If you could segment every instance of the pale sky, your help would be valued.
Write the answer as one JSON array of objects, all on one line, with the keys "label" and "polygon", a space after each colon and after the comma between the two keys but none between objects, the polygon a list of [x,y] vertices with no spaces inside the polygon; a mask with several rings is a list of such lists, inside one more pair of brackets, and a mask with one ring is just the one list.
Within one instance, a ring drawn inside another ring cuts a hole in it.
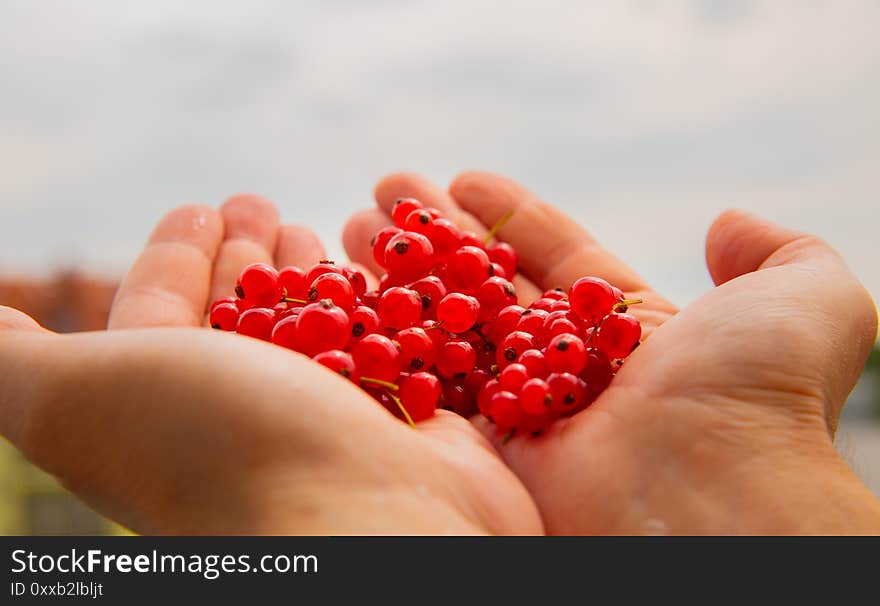
[{"label": "pale sky", "polygon": [[160,214],[186,201],[218,204],[231,193],[254,190],[279,203],[284,219],[312,225],[337,257],[341,224],[352,211],[371,204],[372,185],[383,173],[413,169],[445,183],[463,168],[483,168],[510,175],[574,216],[678,303],[687,303],[709,287],[702,243],[711,219],[728,206],[742,207],[826,238],[842,252],[876,298],[880,298],[880,255],[876,241],[880,215],[880,34],[880,2],[851,0],[673,1],[418,2],[334,0],[315,2],[152,2],[4,0],[0,14],[0,271],[45,273],[65,263],[116,275],[129,266]]}]

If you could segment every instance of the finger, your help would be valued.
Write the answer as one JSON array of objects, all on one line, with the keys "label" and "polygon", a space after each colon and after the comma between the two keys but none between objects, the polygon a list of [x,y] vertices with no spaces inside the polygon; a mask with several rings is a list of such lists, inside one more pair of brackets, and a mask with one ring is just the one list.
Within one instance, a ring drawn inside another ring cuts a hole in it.
[{"label": "finger", "polygon": [[232,197],[223,204],[220,211],[225,224],[225,239],[221,245],[214,265],[211,289],[211,300],[231,294],[239,274],[246,265],[257,262],[272,264],[278,236],[279,218],[278,211],[272,203],[260,197],[248,193]]},{"label": "finger", "polygon": [[316,234],[304,226],[292,224],[286,224],[279,227],[274,259],[276,267],[295,266],[308,270],[309,267],[326,258],[326,251]]},{"label": "finger", "polygon": [[628,293],[648,289],[647,284],[630,268],[601,245],[585,230],[554,207],[542,202],[530,192],[513,181],[493,174],[478,172],[467,172],[456,178],[450,187],[451,195],[463,209],[479,219],[485,225],[493,225],[511,210],[514,214],[498,232],[501,239],[510,243],[519,253],[521,270],[538,286],[545,289],[560,287],[566,288],[577,279],[587,274],[602,277]]},{"label": "finger", "polygon": [[[463,209],[451,195],[424,178],[410,173],[397,173],[384,178],[378,184],[375,191],[376,201],[380,208],[389,215],[397,199],[404,197],[413,197],[422,202],[425,206],[437,208],[440,212],[464,230],[473,232],[482,237],[488,233],[487,227],[478,219]],[[539,297],[542,290],[525,276],[517,275],[512,280],[521,303],[527,305]]]},{"label": "finger", "polygon": [[214,209],[199,205],[187,205],[171,211],[162,219],[153,232],[145,248],[123,281],[116,295],[108,323],[110,329],[156,326],[195,326],[201,323],[207,299],[214,258],[223,235],[223,223],[219,213]]},{"label": "finger", "polygon": [[381,229],[391,224],[391,219],[385,212],[377,208],[359,211],[352,216],[344,226],[342,238],[344,249],[351,260],[362,265],[372,273],[378,275],[384,274],[384,269],[375,260],[373,254],[373,236]]}]

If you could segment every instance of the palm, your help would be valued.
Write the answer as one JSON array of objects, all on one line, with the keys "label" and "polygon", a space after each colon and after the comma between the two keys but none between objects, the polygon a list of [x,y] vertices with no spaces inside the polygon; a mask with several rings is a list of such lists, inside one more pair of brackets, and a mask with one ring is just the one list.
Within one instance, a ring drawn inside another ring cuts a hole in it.
[{"label": "palm", "polygon": [[[826,432],[825,415],[833,429],[838,408],[855,377],[847,377],[828,401],[821,378],[829,373],[815,362],[827,360],[837,345],[819,333],[803,338],[803,326],[816,323],[815,308],[802,303],[829,294],[810,272],[793,265],[742,275],[760,268],[789,263],[804,241],[788,233],[778,242],[731,240],[708,252],[717,283],[728,282],[680,313],[577,225],[514,183],[492,175],[473,173],[457,178],[448,193],[413,175],[393,175],[377,187],[378,209],[357,215],[346,229],[346,245],[354,259],[370,262],[362,243],[365,233],[387,221],[387,212],[395,198],[409,194],[436,206],[469,230],[483,231],[511,209],[517,211],[499,234],[520,252],[521,275],[515,280],[521,299],[532,300],[544,289],[568,285],[584,274],[602,276],[645,303],[630,309],[642,320],[647,341],[631,355],[611,386],[587,410],[557,423],[538,438],[515,438],[504,445],[501,434],[482,418],[474,419],[529,490],[540,508],[548,533],[700,531],[707,514],[699,499],[709,493],[717,475],[738,473],[742,461],[722,459],[722,453],[735,452],[746,460],[757,450],[757,422],[779,425],[782,433],[809,424]],[[798,334],[798,351],[787,348],[783,338]],[[735,405],[758,400],[768,408],[757,413],[752,405]],[[835,295],[844,306],[847,296],[860,301],[856,292]],[[715,447],[736,443],[736,449]],[[766,232],[758,227],[757,240]]]},{"label": "palm", "polygon": [[[414,492],[448,500],[465,515],[474,532],[537,533],[542,529],[534,504],[515,476],[505,467],[488,441],[465,420],[450,413],[439,414],[413,431],[387,413],[382,407],[347,381],[293,353],[231,335],[204,332],[194,338],[180,329],[162,332],[166,350],[186,367],[186,359],[195,360],[200,368],[213,367],[217,381],[205,388],[210,406],[226,403],[220,416],[206,411],[198,431],[208,439],[187,455],[192,459],[226,457],[220,468],[239,469],[236,447],[213,452],[209,445],[214,436],[228,436],[231,430],[241,437],[237,445],[260,444],[260,452],[275,457],[291,454],[284,441],[295,440],[351,453],[349,444],[358,444],[358,456],[350,456],[339,469],[348,474],[353,467],[362,470],[352,478],[369,477],[379,469]],[[243,195],[228,202],[220,213],[204,208],[183,208],[168,216],[157,229],[150,244],[120,288],[111,316],[111,329],[165,326],[185,327],[200,324],[209,298],[228,294],[242,266],[256,261],[307,266],[326,256],[319,242],[309,231],[297,226],[279,226],[276,211],[269,203]],[[263,411],[228,394],[246,394],[253,403],[253,392],[265,393]],[[285,367],[295,381],[273,378],[270,369]],[[198,349],[183,356],[180,349]],[[279,400],[294,404],[278,406]],[[302,460],[288,463],[303,466]]]}]

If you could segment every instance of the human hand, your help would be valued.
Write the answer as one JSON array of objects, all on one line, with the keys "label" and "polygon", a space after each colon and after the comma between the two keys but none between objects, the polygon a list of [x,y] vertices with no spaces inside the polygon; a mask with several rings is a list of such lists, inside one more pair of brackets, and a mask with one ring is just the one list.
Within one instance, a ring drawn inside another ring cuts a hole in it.
[{"label": "human hand", "polygon": [[794,233],[742,212],[725,212],[710,229],[706,251],[709,268],[718,287],[680,312],[569,218],[510,180],[484,173],[465,173],[446,192],[419,177],[406,174],[388,176],[376,189],[378,208],[358,214],[347,225],[344,241],[352,259],[370,265],[367,235],[388,223],[388,213],[396,198],[411,195],[440,210],[463,228],[482,233],[510,210],[516,211],[498,234],[519,251],[521,275],[514,281],[521,299],[531,301],[547,288],[567,287],[581,275],[599,275],[645,303],[629,308],[642,322],[647,340],[628,359],[609,388],[585,411],[556,423],[539,437],[517,437],[502,446],[500,434],[483,418],[475,419],[535,498],[549,533],[827,533],[880,531],[878,503],[835,452],[832,440],[839,412],[858,376],[877,333],[876,311],[869,296],[835,252],[815,237]]},{"label": "human hand", "polygon": [[412,533],[541,533],[541,522],[531,499],[485,438],[465,420],[444,411],[412,431],[354,385],[297,353],[245,337],[200,328],[210,298],[228,293],[243,265],[253,262],[308,265],[325,256],[319,241],[305,228],[280,224],[273,205],[253,196],[237,196],[218,211],[195,205],[168,214],[157,226],[145,250],[119,288],[109,324],[111,332],[56,335],[43,330],[21,312],[0,307],[0,429],[25,455],[102,513],[141,533],[262,533],[373,534]]}]

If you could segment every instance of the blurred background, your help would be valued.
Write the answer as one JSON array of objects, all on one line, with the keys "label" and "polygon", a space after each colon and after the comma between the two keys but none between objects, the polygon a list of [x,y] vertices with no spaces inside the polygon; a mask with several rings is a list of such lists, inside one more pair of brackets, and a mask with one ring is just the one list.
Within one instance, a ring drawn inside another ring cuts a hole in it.
[{"label": "blurred background", "polygon": [[[163,212],[188,201],[218,204],[234,192],[254,191],[278,202],[285,220],[309,224],[322,236],[331,254],[342,257],[339,229],[351,211],[370,205],[374,181],[391,170],[415,170],[444,183],[465,168],[482,168],[510,175],[577,218],[678,304],[686,304],[711,287],[703,258],[703,237],[713,218],[726,207],[741,206],[794,228],[818,233],[840,250],[877,300],[880,295],[880,265],[876,251],[880,182],[880,4],[875,0],[658,0],[506,2],[377,0],[152,2],[3,0],[0,14],[0,302],[32,312],[45,326],[65,331],[102,329],[116,283]],[[117,530],[59,490],[54,481],[25,464],[9,446],[0,442],[0,533],[97,533]],[[876,351],[845,412],[836,444],[880,496],[880,356]]]}]

